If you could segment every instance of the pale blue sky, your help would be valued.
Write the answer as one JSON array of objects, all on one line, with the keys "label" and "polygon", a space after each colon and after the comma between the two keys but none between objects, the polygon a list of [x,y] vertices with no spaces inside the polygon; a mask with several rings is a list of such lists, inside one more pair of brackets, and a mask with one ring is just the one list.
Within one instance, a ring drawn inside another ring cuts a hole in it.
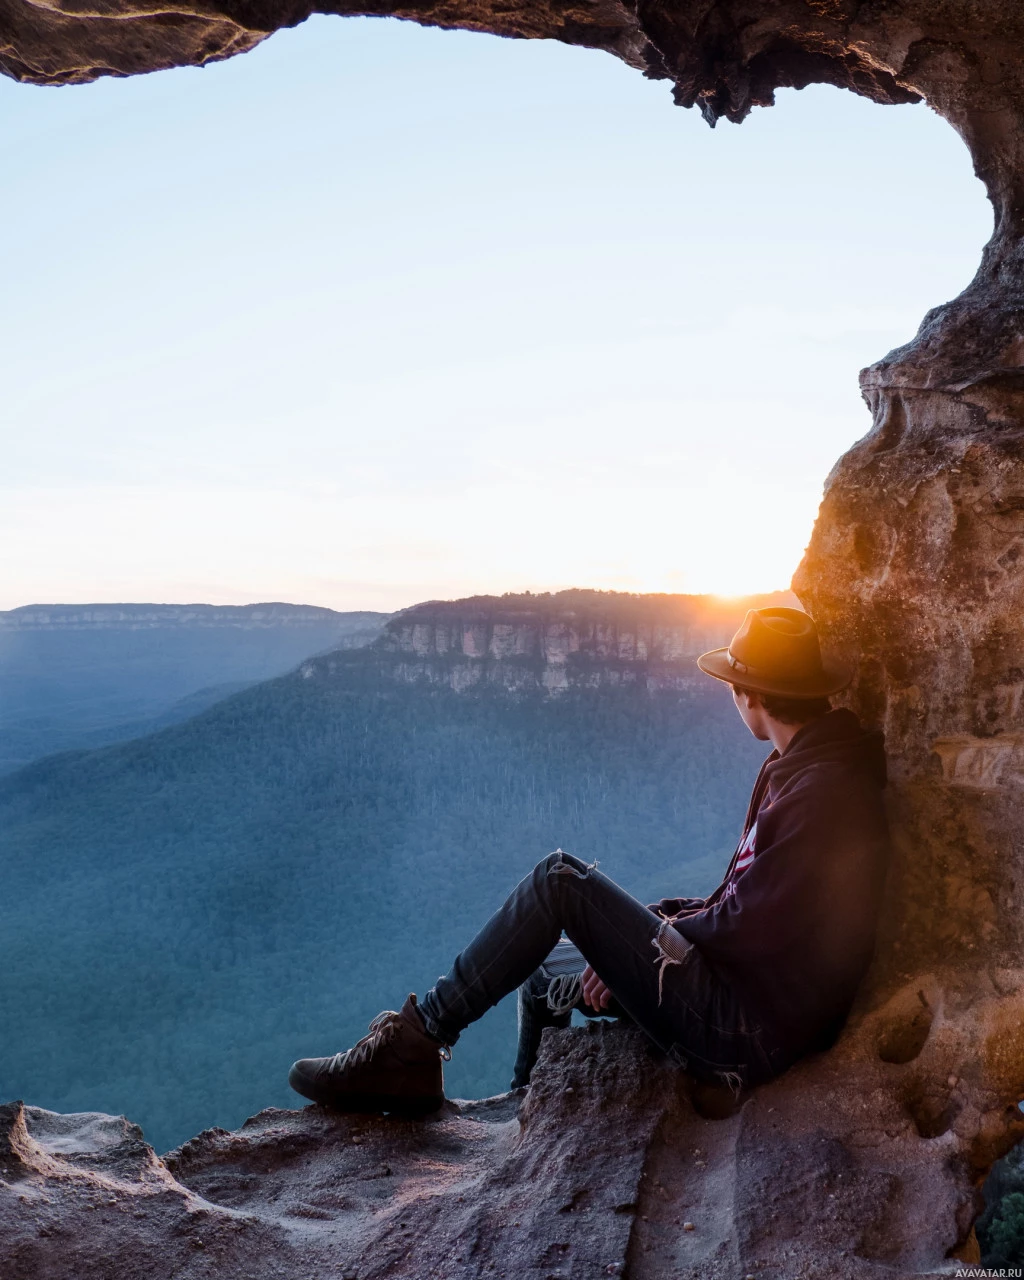
[{"label": "pale blue sky", "polygon": [[957,293],[973,275],[992,217],[960,139],[925,107],[884,108],[826,87],[780,92],[778,106],[711,132],[696,113],[673,108],[670,91],[600,53],[374,20],[316,18],[227,63],[56,91],[0,82],[2,438],[0,608],[36,601],[288,599],[345,608],[395,608],[429,597],[577,585],[637,590],[746,590],[782,587],[797,565],[831,464],[871,424],[857,392],[857,370],[912,336],[925,310]]}]

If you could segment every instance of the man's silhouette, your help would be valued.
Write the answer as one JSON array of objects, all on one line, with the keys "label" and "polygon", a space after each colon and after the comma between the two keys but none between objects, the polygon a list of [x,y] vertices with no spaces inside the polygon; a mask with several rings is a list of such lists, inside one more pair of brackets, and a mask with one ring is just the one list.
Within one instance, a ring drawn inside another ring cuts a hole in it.
[{"label": "man's silhouette", "polygon": [[829,1046],[843,1024],[871,955],[887,863],[888,835],[882,799],[886,765],[881,733],[863,730],[852,711],[830,709],[828,697],[847,685],[851,674],[823,663],[815,623],[799,609],[768,608],[750,611],[728,647],[703,654],[697,661],[702,671],[730,685],[737,710],[755,737],[774,746],[755,782],[741,838],[721,884],[708,898],[670,898],[646,907],[593,866],[559,850],[539,862],[420,1002],[411,994],[400,1011],[380,1013],[357,1046],[330,1057],[297,1061],[289,1082],[303,1096],[339,1109],[425,1112],[443,1101],[442,1063],[466,1026],[519,987],[520,1039],[513,1086],[527,1084],[544,1025],[566,1025],[574,1007],[629,1017],[676,1063],[700,1079],[741,1088],[775,1077],[805,1053]]}]

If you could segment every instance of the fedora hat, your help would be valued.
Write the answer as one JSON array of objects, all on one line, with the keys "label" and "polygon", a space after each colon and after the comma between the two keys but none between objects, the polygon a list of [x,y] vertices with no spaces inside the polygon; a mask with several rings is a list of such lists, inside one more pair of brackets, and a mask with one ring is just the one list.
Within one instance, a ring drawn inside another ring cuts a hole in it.
[{"label": "fedora hat", "polygon": [[850,683],[853,672],[844,668],[823,664],[816,625],[809,615],[799,610],[781,607],[770,607],[749,611],[728,646],[699,655],[697,662],[701,670],[717,679],[757,692],[795,698],[819,698],[837,692]]}]

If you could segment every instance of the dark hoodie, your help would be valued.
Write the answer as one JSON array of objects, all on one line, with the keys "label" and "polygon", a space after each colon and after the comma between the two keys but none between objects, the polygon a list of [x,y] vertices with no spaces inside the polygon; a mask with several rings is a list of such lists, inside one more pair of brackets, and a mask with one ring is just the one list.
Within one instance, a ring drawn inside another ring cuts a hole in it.
[{"label": "dark hoodie", "polygon": [[863,730],[853,712],[838,709],[801,727],[783,754],[773,751],[761,768],[751,798],[743,834],[722,884],[706,899],[668,899],[656,905],[732,988],[778,1050],[788,1061],[831,1043],[841,1028],[873,952],[876,922],[887,867],[888,833],[882,795],[886,774],[882,733]]}]

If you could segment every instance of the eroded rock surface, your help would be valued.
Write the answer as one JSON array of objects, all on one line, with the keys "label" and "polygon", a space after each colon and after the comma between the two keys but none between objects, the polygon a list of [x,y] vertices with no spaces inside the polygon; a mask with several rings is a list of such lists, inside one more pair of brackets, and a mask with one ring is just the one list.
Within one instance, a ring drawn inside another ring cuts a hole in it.
[{"label": "eroded rock surface", "polygon": [[[1021,909],[1024,886],[1024,741],[1021,718],[1024,677],[1024,320],[1021,242],[1019,68],[1000,72],[996,63],[1010,54],[989,21],[998,7],[981,5],[963,14],[967,36],[958,51],[918,50],[934,81],[918,81],[929,101],[956,126],[970,147],[995,209],[995,227],[975,279],[959,298],[928,313],[915,339],[861,373],[861,386],[873,419],[871,431],[840,460],[829,479],[814,534],[793,586],[824,628],[832,649],[858,664],[849,704],[885,729],[891,776],[890,803],[895,855],[876,966],[860,999],[867,1009],[919,995],[921,1029],[939,1007],[915,1085],[922,1128],[950,1141],[950,1161],[964,1187],[979,1184],[991,1163],[1021,1134],[1018,1101],[1024,1098],[1024,938]],[[977,1102],[965,1109],[957,1092],[970,1080]],[[975,1246],[969,1237],[957,1251],[970,1259]]]},{"label": "eroded rock surface", "polygon": [[[950,1274],[943,1254],[968,1232],[975,1208],[956,1170],[957,1128],[972,1132],[983,1119],[987,1095],[969,1078],[934,1099],[926,1092],[940,1051],[920,1044],[916,992],[863,1021],[832,1054],[807,1062],[735,1106],[729,1094],[689,1093],[688,1078],[656,1056],[638,1031],[606,1023],[548,1034],[530,1091],[474,1103],[451,1103],[427,1121],[330,1114],[318,1108],[263,1112],[234,1133],[210,1130],[159,1160],[130,1123],[102,1115],[60,1116],[16,1103],[0,1109],[0,1273],[8,1280],[90,1280],[300,1277],[425,1280],[480,1277],[577,1280],[617,1275],[639,1280],[728,1280],[753,1274],[760,1280],[901,1280]],[[934,1007],[931,1020],[943,1026],[944,1010]],[[943,1106],[952,1129],[930,1108]]]}]

